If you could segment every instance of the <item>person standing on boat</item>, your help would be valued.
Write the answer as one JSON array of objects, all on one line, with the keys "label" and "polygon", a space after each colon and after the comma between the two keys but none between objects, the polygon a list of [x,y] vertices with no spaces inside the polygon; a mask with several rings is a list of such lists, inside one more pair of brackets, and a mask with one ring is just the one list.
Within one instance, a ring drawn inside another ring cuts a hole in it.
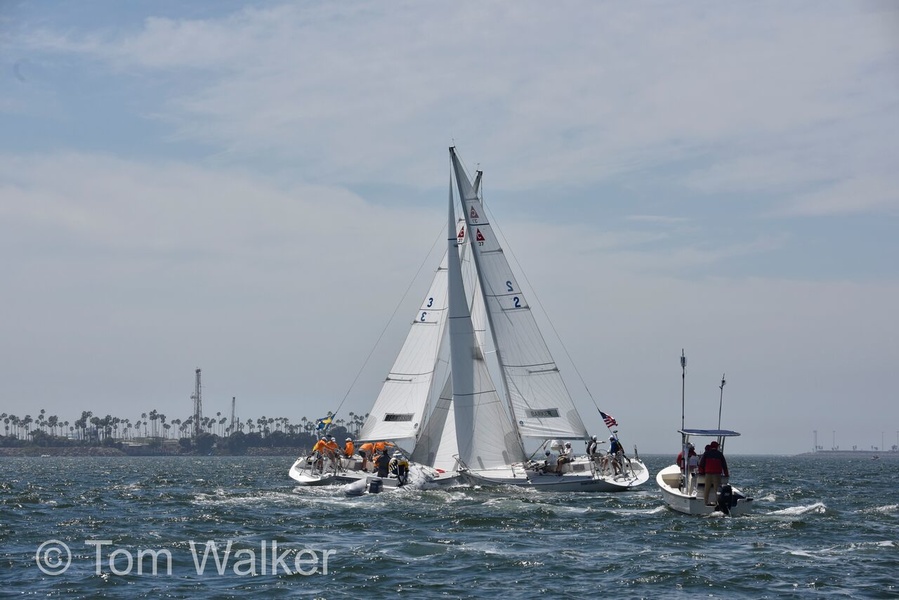
[{"label": "person standing on boat", "polygon": [[564,465],[571,462],[574,457],[572,448],[570,442],[566,442],[563,447],[558,458],[557,468],[558,472],[562,472]]},{"label": "person standing on boat", "polygon": [[389,471],[389,467],[391,459],[386,450],[383,450],[378,456],[375,460],[375,465],[377,468],[377,476],[383,478],[388,477]]},{"label": "person standing on boat", "polygon": [[355,450],[354,444],[352,438],[348,437],[345,442],[344,453],[345,457],[349,459],[353,457]]},{"label": "person standing on boat", "polygon": [[[698,463],[698,457],[695,451],[694,445],[691,442],[688,446],[688,455],[687,462],[688,464],[693,456],[697,457],[697,465]],[[676,462],[679,468],[683,471],[685,466],[683,451],[681,451],[677,456]]]},{"label": "person standing on boat", "polygon": [[374,454],[373,456],[374,444],[371,442],[367,442],[360,445],[359,450],[360,455],[362,459],[361,467],[362,471],[368,471],[368,463],[370,459],[374,462]]},{"label": "person standing on boat", "polygon": [[339,447],[334,436],[330,436],[326,444],[326,449],[325,453],[328,458],[336,465],[338,464],[338,459]]},{"label": "person standing on boat", "polygon": [[689,493],[692,494],[696,487],[698,478],[699,464],[700,458],[691,447],[688,458],[688,468],[691,475],[690,482],[690,488]]},{"label": "person standing on boat", "polygon": [[598,446],[597,435],[592,435],[591,440],[587,443],[586,452],[587,456],[592,459],[595,457],[598,452]]},{"label": "person standing on boat", "polygon": [[326,450],[327,442],[327,437],[323,434],[313,447],[312,451],[313,453],[313,467],[321,473],[323,470],[323,457]]},{"label": "person standing on boat", "polygon": [[610,459],[613,472],[613,475],[618,475],[620,472],[622,467],[623,449],[619,441],[615,435],[611,435],[609,439],[610,444],[609,451]]},{"label": "person standing on boat", "polygon": [[402,486],[406,484],[408,480],[409,466],[409,462],[402,453],[398,452],[394,455],[393,461],[395,464],[395,470],[398,482],[398,486]]},{"label": "person standing on boat", "polygon": [[714,506],[717,502],[709,503],[709,494],[713,489],[716,499],[718,490],[721,484],[721,476],[729,477],[729,473],[725,457],[719,449],[719,444],[716,440],[710,443],[699,462],[699,471],[705,474],[704,493],[704,501],[706,505]]}]

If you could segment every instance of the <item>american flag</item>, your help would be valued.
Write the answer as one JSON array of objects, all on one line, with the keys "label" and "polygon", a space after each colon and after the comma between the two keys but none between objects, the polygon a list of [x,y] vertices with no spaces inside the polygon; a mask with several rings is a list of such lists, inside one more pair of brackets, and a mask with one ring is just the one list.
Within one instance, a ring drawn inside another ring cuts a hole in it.
[{"label": "american flag", "polygon": [[606,426],[610,428],[619,425],[615,418],[599,410],[601,416],[603,419]]}]

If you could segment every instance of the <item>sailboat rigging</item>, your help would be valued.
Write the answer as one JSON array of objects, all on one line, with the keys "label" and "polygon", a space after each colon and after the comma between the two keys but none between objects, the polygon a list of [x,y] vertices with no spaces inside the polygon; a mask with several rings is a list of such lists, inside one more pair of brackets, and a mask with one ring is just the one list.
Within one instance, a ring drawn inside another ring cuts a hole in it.
[{"label": "sailboat rigging", "polygon": [[[448,202],[446,251],[402,347],[363,426],[359,440],[390,440],[409,452],[414,465],[429,469],[430,480],[453,481],[457,477],[478,485],[523,485],[545,490],[572,491],[617,491],[630,489],[648,480],[648,471],[640,459],[611,454],[574,457],[550,473],[543,464],[531,460],[525,447],[539,442],[541,450],[553,440],[590,440],[587,431],[492,227],[486,216],[480,193],[481,171],[472,184],[454,149],[450,148],[452,172]],[[314,473],[315,457],[300,457],[289,472],[299,483],[345,482],[367,477],[356,457],[331,465],[330,473]],[[462,208],[462,217],[456,220],[453,182]],[[492,344],[492,361],[488,364],[487,343]],[[492,373],[498,373],[496,386]]]},{"label": "sailboat rigging", "polygon": [[[616,491],[640,485],[648,479],[648,471],[638,457],[615,469],[591,456],[573,460],[550,474],[527,456],[525,445],[529,439],[545,443],[551,440],[589,440],[586,428],[565,385],[559,369],[538,327],[525,294],[519,285],[484,209],[482,200],[474,189],[454,148],[450,148],[451,161],[468,235],[469,242],[495,354],[503,398],[492,383],[481,353],[475,351],[471,341],[469,319],[460,294],[453,291],[460,278],[453,272],[456,267],[452,258],[448,264],[450,292],[449,303],[452,353],[453,390],[462,477],[471,483],[526,485],[541,489],[591,491]],[[454,222],[453,205],[451,201],[449,220]],[[453,254],[451,237],[449,255]]]}]

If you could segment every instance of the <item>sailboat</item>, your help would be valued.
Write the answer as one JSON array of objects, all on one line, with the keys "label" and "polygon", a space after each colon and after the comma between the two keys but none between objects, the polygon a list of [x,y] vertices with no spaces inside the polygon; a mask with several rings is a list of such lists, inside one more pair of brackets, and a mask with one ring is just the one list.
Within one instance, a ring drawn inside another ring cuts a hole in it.
[{"label": "sailboat", "polygon": [[677,463],[669,466],[657,473],[656,480],[666,503],[672,510],[689,515],[710,515],[717,512],[732,516],[744,515],[751,510],[753,499],[747,497],[738,489],[730,484],[729,477],[722,476],[720,489],[710,491],[709,498],[712,502],[706,503],[705,484],[705,475],[698,473],[697,462],[691,463],[690,457],[695,455],[691,438],[698,437],[713,437],[712,443],[723,453],[726,438],[740,436],[739,432],[721,429],[721,410],[725,380],[723,376],[720,387],[718,429],[688,429],[684,427],[684,394],[686,363],[686,357],[682,350],[681,360],[682,374],[682,400],[681,451]]},{"label": "sailboat", "polygon": [[[446,416],[452,414],[443,398],[448,365],[443,342],[447,309],[446,262],[445,256],[434,273],[431,284],[412,321],[410,329],[390,371],[385,380],[356,441],[357,445],[367,442],[383,442],[411,453],[412,463],[411,470],[427,481],[445,479],[444,474],[454,466],[455,437]],[[360,455],[331,459],[309,455],[299,457],[290,468],[289,476],[302,485],[348,484],[370,479],[373,475],[362,468],[363,461]],[[383,487],[390,488],[397,486],[394,477],[382,482]],[[431,416],[434,423],[424,426],[426,416]],[[423,440],[420,448],[418,442],[421,436]],[[423,455],[426,460],[417,462]],[[368,461],[369,469],[373,461]]]},{"label": "sailboat", "polygon": [[[482,485],[524,485],[556,491],[621,491],[646,483],[650,474],[638,457],[577,456],[557,472],[547,472],[526,454],[523,439],[585,440],[589,437],[520,291],[510,296],[511,307],[523,317],[510,313],[502,300],[518,287],[498,244],[483,251],[485,233],[493,235],[488,222],[477,215],[483,214],[483,203],[479,196],[481,171],[471,183],[452,147],[453,170],[463,203],[464,216],[455,220],[452,180],[449,189],[448,246],[401,349],[361,430],[358,441],[389,440],[408,453],[412,471],[431,484],[454,483],[459,480]],[[361,457],[318,463],[312,455],[298,458],[289,471],[292,478],[303,485],[351,483],[354,491],[362,490],[361,480],[370,480],[370,474],[360,469]],[[487,329],[498,357],[508,357],[500,362],[505,402],[493,382],[487,362]],[[384,488],[395,487],[393,480],[385,480]],[[498,251],[501,262],[493,260]]]},{"label": "sailboat", "polygon": [[[448,307],[448,251],[443,257],[434,273],[430,286],[413,317],[409,331],[358,436],[356,443],[384,441],[407,452],[413,479],[439,485],[451,484],[458,481],[458,455],[453,404],[452,381],[449,370],[449,341],[446,335]],[[289,476],[302,485],[351,484],[346,491],[355,496],[360,489],[369,489],[358,482],[372,480],[371,474],[363,470],[361,455],[335,460],[308,455],[299,457],[290,468]],[[465,238],[464,219],[455,224],[458,247],[456,259],[465,266],[465,278],[471,291],[472,314],[482,340],[485,320],[483,306],[477,303],[477,284]],[[397,486],[394,477],[381,482],[385,490]],[[473,189],[478,190],[481,178],[479,171]]]},{"label": "sailboat", "polygon": [[541,443],[541,450],[552,440],[588,440],[589,436],[521,289],[484,210],[483,202],[468,177],[454,147],[449,149],[479,291],[480,299],[484,307],[501,386],[494,385],[482,342],[475,336],[471,307],[479,304],[469,302],[462,275],[452,189],[449,205],[448,226],[448,323],[450,347],[452,392],[460,477],[470,484],[524,486],[546,491],[591,491],[606,492],[627,490],[646,482],[650,475],[640,458],[584,456],[576,457],[559,469],[550,470],[527,454],[526,443]]}]

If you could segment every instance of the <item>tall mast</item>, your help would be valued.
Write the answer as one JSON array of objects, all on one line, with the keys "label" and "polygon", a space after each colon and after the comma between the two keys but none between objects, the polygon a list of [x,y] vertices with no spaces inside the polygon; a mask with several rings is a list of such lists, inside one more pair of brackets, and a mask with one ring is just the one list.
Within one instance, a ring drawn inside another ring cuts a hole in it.
[{"label": "tall mast", "polygon": [[236,423],[237,425],[236,416],[236,397],[232,397],[231,414],[231,418],[229,427],[230,433],[234,433],[236,430]]},{"label": "tall mast", "polygon": [[680,358],[680,361],[682,369],[682,419],[681,428],[683,431],[685,424],[685,371],[687,360],[684,353],[684,349],[682,349],[682,354]]}]

